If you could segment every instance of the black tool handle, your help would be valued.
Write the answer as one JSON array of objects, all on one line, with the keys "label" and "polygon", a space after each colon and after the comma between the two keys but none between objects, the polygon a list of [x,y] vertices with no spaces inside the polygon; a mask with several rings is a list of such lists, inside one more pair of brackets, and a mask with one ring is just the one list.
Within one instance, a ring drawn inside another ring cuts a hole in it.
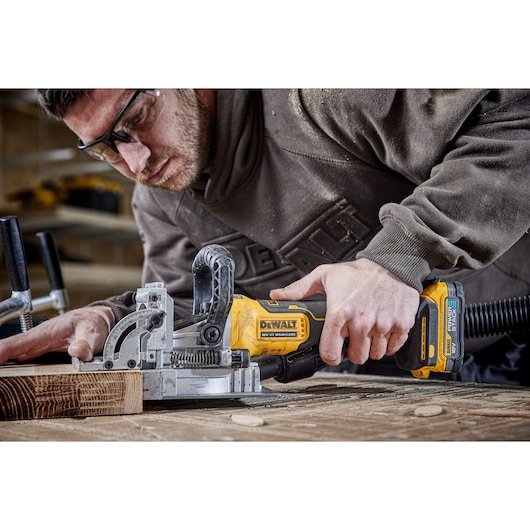
[{"label": "black tool handle", "polygon": [[260,379],[264,380],[272,377],[279,382],[286,383],[310,377],[316,372],[328,366],[322,359],[317,345],[300,350],[282,355],[263,354],[254,358],[258,364],[260,369]]},{"label": "black tool handle", "polygon": [[51,232],[46,231],[44,232],[38,232],[36,235],[40,246],[43,262],[50,286],[52,290],[60,290],[64,289],[64,284],[58,251],[54,238]]},{"label": "black tool handle", "polygon": [[0,229],[5,261],[13,292],[21,292],[29,290],[29,284],[24,247],[17,217],[15,216],[0,217]]},{"label": "black tool handle", "polygon": [[232,305],[234,290],[234,273],[235,263],[230,253],[226,248],[219,245],[208,245],[198,252],[192,264],[192,271],[194,278],[194,303],[193,310],[194,314],[208,313],[207,320],[201,328],[200,341],[206,346],[215,346],[221,341],[224,328]]}]

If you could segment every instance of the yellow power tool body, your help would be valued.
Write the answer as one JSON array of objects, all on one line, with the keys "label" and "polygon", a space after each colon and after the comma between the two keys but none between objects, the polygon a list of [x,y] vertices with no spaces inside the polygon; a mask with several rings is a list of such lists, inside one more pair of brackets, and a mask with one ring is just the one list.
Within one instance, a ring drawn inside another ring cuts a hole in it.
[{"label": "yellow power tool body", "polygon": [[[301,378],[296,375],[298,363],[303,367],[300,372],[307,378],[309,357],[315,358],[311,366],[316,370],[326,366],[319,358],[318,344],[325,319],[326,306],[324,301],[288,301],[256,300],[240,295],[234,295],[230,316],[231,324],[231,347],[237,349],[247,349],[262,367],[274,362],[265,355],[284,356],[283,359],[276,358],[281,373],[288,364],[290,375],[280,374],[280,380],[286,379],[291,380]],[[427,378],[431,372],[451,373],[460,371],[464,354],[464,296],[462,285],[457,282],[435,282],[423,291],[415,325],[410,332],[408,341],[396,355],[396,362],[399,367],[412,373],[416,378]]]},{"label": "yellow power tool body", "polygon": [[282,355],[317,345],[320,340],[320,336],[325,318],[325,310],[326,306],[324,301],[289,301],[259,300],[251,299],[246,296],[235,294],[230,312],[230,343],[232,348],[248,349],[251,356],[266,354],[273,355]]},{"label": "yellow power tool body", "polygon": [[[144,400],[251,397],[274,394],[261,386],[261,381],[272,378],[284,383],[309,377],[327,366],[320,357],[319,346],[326,313],[326,300],[280,301],[252,299],[234,292],[234,261],[227,249],[218,245],[209,245],[199,251],[192,265],[194,296],[193,314],[174,320],[174,302],[162,282],[147,283],[135,292],[136,310],[117,322],[107,338],[101,355],[86,363],[73,359],[74,366],[81,371],[142,369]],[[530,305],[528,297],[523,300],[495,302],[484,308],[465,308],[462,285],[457,282],[435,282],[422,293],[417,319],[407,342],[396,354],[397,365],[417,377],[428,377],[431,372],[458,372],[462,366],[464,353],[463,338],[528,329]]]},{"label": "yellow power tool body", "polygon": [[230,346],[234,349],[241,349],[250,351],[250,358],[259,365],[261,380],[272,378],[284,383],[309,377],[319,370],[327,366],[321,358],[319,352],[320,337],[325,318],[326,304],[324,300],[289,301],[257,300],[235,294],[230,312]]}]

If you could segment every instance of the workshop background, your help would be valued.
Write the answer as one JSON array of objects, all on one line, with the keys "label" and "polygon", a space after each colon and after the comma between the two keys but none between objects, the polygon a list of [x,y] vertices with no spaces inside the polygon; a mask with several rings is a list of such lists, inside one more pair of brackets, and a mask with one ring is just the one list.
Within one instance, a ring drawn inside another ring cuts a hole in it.
[{"label": "workshop background", "polygon": [[[76,148],[77,137],[61,122],[44,116],[38,105],[35,91],[30,89],[20,90],[2,89],[0,93],[0,216],[14,215],[18,217],[25,248],[32,297],[47,295],[50,289],[45,273],[35,235],[38,231],[50,231],[54,236],[60,255],[63,275],[70,302],[70,309],[128,290],[135,290],[141,283],[142,248],[130,205],[133,183],[119,174],[104,162],[94,160]],[[3,301],[12,294],[3,254],[0,263],[0,296]],[[51,314],[43,312],[33,316],[35,320],[46,318]]]}]

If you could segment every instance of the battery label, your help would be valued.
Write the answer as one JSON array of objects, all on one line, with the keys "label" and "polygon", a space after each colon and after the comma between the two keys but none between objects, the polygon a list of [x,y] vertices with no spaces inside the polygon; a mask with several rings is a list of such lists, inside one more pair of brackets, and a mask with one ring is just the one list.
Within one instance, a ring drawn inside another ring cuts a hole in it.
[{"label": "battery label", "polygon": [[448,332],[457,332],[458,310],[458,303],[456,299],[452,299],[447,301],[447,328]]},{"label": "battery label", "polygon": [[459,354],[458,347],[458,338],[457,334],[458,330],[459,304],[457,299],[452,298],[447,300],[446,323],[446,331],[447,333],[446,338],[445,357],[450,358]]}]

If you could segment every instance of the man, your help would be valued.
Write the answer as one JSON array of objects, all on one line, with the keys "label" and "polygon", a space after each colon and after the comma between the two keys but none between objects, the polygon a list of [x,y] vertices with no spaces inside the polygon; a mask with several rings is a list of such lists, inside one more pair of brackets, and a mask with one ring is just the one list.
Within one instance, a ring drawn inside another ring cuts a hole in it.
[{"label": "man", "polygon": [[[329,366],[339,366],[344,339],[349,338],[347,355],[354,367],[392,355],[403,345],[414,322],[423,286],[435,279],[455,279],[463,282],[467,303],[529,294],[530,160],[530,90],[253,90],[97,90],[39,90],[40,102],[47,112],[65,122],[79,137],[78,148],[106,161],[137,184],[132,202],[145,249],[144,281],[164,281],[175,302],[177,316],[190,313],[192,293],[191,262],[200,247],[213,242],[227,246],[236,259],[236,291],[258,298],[300,299],[319,294],[326,296],[327,312],[319,349]],[[48,351],[66,351],[85,361],[101,350],[111,326],[133,308],[130,292],[42,323],[28,333],[0,342],[0,362],[31,359]],[[467,342],[468,358],[492,344],[504,356],[507,346],[489,338]],[[518,359],[501,381],[524,384],[527,376]],[[461,378],[487,380],[473,366]],[[509,341],[508,355],[527,346]],[[505,358],[493,360],[501,368]]]}]

